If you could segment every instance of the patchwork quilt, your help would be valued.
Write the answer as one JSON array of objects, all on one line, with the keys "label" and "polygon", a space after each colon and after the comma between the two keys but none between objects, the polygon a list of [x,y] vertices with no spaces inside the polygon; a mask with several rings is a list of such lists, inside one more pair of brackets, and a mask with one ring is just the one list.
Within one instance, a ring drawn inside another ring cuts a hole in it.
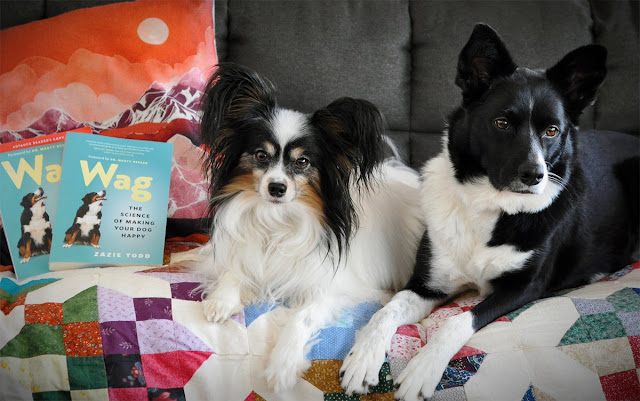
[{"label": "patchwork quilt", "polygon": [[[198,287],[201,278],[189,270],[189,262],[172,263],[160,267],[138,266],[85,269],[51,273],[18,283],[10,272],[3,272],[0,281],[0,400],[221,400],[225,401],[282,400],[354,401],[393,400],[393,382],[410,358],[424,345],[447,317],[463,312],[481,301],[477,294],[469,293],[438,309],[418,324],[400,327],[394,337],[390,353],[380,372],[380,384],[365,396],[347,396],[339,386],[338,374],[341,363],[354,341],[354,335],[382,305],[373,303],[358,305],[320,333],[310,353],[311,368],[290,392],[278,394],[269,393],[262,374],[266,356],[276,330],[274,320],[280,306],[252,305],[222,325],[207,322],[202,312]],[[475,334],[467,345],[452,359],[438,387],[434,400],[640,400],[640,263],[634,264],[599,282],[532,303],[497,320]],[[167,245],[167,257],[175,250],[193,247],[198,244],[174,243]]]}]

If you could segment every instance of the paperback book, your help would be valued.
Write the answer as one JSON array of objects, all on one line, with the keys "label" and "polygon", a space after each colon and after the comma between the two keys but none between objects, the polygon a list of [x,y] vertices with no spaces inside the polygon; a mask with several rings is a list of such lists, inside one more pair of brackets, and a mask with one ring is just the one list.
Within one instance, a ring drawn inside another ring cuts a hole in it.
[{"label": "paperback book", "polygon": [[[49,271],[49,260],[52,237],[52,229],[55,225],[55,214],[61,175],[61,167],[65,136],[67,132],[48,135],[12,142],[0,145],[0,187],[2,191],[0,198],[0,212],[12,262],[17,279],[21,280]],[[75,131],[86,133],[76,135],[85,135],[92,130],[87,127]]]},{"label": "paperback book", "polygon": [[60,270],[84,267],[140,264],[151,265],[162,265],[163,256],[173,147],[170,143],[146,141],[70,133],[66,135],[56,221],[54,228],[49,265],[50,270]]}]

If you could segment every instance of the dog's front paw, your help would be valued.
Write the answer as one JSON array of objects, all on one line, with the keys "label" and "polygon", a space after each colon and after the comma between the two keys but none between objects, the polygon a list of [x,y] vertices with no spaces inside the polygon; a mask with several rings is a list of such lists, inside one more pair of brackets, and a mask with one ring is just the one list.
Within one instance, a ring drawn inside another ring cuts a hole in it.
[{"label": "dog's front paw", "polygon": [[65,243],[63,246],[63,248],[68,248],[72,246],[72,244]]},{"label": "dog's front paw", "polygon": [[210,322],[221,323],[229,319],[230,317],[243,311],[244,307],[238,298],[230,299],[221,298],[212,294],[213,295],[207,297],[202,303],[205,316]]},{"label": "dog's front paw", "polygon": [[100,248],[102,247],[98,244],[93,244],[91,245],[95,248]]},{"label": "dog's front paw", "polygon": [[275,392],[280,392],[288,390],[294,387],[297,381],[310,366],[310,361],[305,358],[304,353],[299,353],[290,349],[284,350],[277,346],[272,350],[265,372],[265,377],[269,388]]},{"label": "dog's front paw", "polygon": [[25,257],[27,258],[23,258],[20,263],[22,264],[27,263],[29,262],[30,258],[31,257]]},{"label": "dog's front paw", "polygon": [[442,377],[443,373],[446,368],[446,362],[444,366],[432,362],[438,359],[431,351],[432,347],[427,346],[410,360],[406,367],[397,378],[396,383],[397,390],[394,395],[396,399],[400,400],[409,401],[419,400],[420,401],[433,396],[434,392]]},{"label": "dog's front paw", "polygon": [[340,371],[341,383],[342,387],[348,395],[356,393],[365,394],[369,391],[369,388],[377,385],[379,381],[379,372],[386,356],[388,345],[382,336],[371,333],[362,333],[350,352],[345,358]]}]

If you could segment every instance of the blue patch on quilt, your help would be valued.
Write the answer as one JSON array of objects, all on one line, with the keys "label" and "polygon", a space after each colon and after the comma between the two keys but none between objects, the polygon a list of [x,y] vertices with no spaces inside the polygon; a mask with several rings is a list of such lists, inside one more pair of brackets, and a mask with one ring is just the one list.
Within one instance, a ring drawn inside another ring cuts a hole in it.
[{"label": "blue patch on quilt", "polygon": [[524,395],[522,399],[522,401],[536,401],[535,394],[534,396],[533,390],[533,386],[531,385],[528,390]]},{"label": "blue patch on quilt", "polygon": [[445,371],[441,380],[436,389],[437,390],[442,390],[448,388],[462,386],[477,372],[486,354],[480,354],[476,355],[460,358],[450,362]]},{"label": "blue patch on quilt", "polygon": [[373,314],[381,308],[381,303],[364,303],[348,310],[335,322],[331,326],[321,330],[318,335],[313,341],[316,342],[307,356],[310,360],[325,359],[343,360],[351,348],[355,341],[355,332],[364,326],[370,319]]},{"label": "blue patch on quilt", "polygon": [[244,308],[245,322],[247,328],[251,323],[252,323],[259,317],[264,314],[274,309],[279,306],[279,304],[262,303],[252,304]]},{"label": "blue patch on quilt", "polygon": [[5,277],[0,280],[0,289],[4,290],[12,295],[15,295],[26,289],[31,287],[42,283],[46,283],[59,280],[55,278],[34,280],[28,282],[24,284],[20,285],[8,278]]}]

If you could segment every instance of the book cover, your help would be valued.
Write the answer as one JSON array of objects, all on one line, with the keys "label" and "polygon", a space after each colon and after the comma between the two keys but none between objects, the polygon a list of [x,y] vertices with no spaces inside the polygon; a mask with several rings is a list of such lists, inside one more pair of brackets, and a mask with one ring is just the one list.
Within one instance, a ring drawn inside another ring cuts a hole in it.
[{"label": "book cover", "polygon": [[59,270],[93,266],[106,266],[140,264],[151,265],[162,265],[164,247],[173,146],[168,143],[69,133],[65,141],[56,223],[54,228],[49,266],[50,270]]},{"label": "book cover", "polygon": [[[9,251],[16,276],[20,280],[48,272],[52,230],[55,225],[55,214],[60,182],[62,157],[66,132],[11,142],[0,145],[0,187],[2,191],[0,198],[0,210]],[[91,133],[90,126],[75,131]]]}]

